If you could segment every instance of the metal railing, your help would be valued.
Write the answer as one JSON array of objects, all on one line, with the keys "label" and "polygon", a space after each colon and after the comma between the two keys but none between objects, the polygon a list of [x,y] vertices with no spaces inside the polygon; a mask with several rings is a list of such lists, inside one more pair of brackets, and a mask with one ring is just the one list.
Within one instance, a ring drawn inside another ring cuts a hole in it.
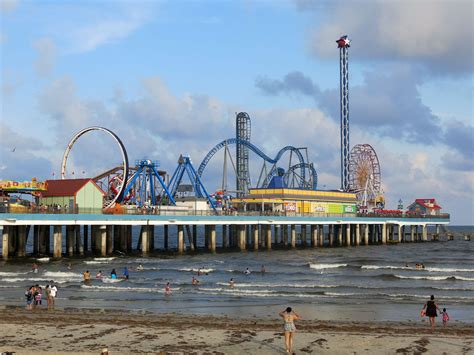
[{"label": "metal railing", "polygon": [[74,208],[54,206],[44,206],[18,209],[17,207],[10,208],[3,205],[0,209],[0,213],[29,214],[49,214],[53,215],[64,214],[105,214],[129,215],[184,216],[243,216],[276,217],[308,217],[331,218],[354,217],[381,218],[431,219],[450,219],[450,214],[428,215],[423,214],[381,213],[327,213],[321,212],[311,213],[309,212],[301,213],[286,211],[249,211],[219,210],[217,213],[212,210],[174,209],[159,206],[151,207],[143,207],[123,208],[117,211],[105,211],[100,208]]}]

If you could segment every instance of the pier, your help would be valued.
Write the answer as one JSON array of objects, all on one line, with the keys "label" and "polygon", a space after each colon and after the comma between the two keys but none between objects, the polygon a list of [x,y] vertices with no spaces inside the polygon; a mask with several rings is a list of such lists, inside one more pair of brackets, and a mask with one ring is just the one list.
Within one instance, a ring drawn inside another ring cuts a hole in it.
[{"label": "pier", "polygon": [[[4,260],[14,257],[27,257],[26,246],[29,239],[32,246],[32,256],[51,256],[55,258],[92,255],[106,256],[118,253],[123,254],[139,253],[146,255],[156,251],[171,251],[180,254],[202,250],[212,253],[225,250],[248,251],[303,248],[350,247],[395,243],[423,242],[439,240],[441,229],[449,223],[449,218],[429,217],[420,218],[360,217],[257,216],[253,215],[209,216],[177,215],[169,216],[155,215],[51,214],[0,214],[0,225],[2,232],[2,256]],[[139,228],[138,239],[134,245],[132,238],[132,227]],[[428,226],[435,226],[435,233],[428,233]],[[449,240],[453,238],[452,234],[445,233]]]}]

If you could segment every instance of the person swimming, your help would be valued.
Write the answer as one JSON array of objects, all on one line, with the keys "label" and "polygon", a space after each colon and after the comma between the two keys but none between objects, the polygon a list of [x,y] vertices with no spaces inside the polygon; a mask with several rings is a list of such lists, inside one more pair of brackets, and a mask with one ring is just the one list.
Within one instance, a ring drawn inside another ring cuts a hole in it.
[{"label": "person swimming", "polygon": [[251,273],[252,272],[248,269],[250,268],[246,268],[246,270],[244,272],[245,275],[250,275]]},{"label": "person swimming", "polygon": [[140,265],[135,269],[138,271],[143,271],[144,269],[143,265],[142,264],[138,264]]}]

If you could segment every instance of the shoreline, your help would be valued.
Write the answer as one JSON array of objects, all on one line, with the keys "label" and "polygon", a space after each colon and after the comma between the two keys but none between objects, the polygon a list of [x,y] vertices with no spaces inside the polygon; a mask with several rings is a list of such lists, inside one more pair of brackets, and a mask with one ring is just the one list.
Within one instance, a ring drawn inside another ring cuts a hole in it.
[{"label": "shoreline", "polygon": [[[0,325],[3,329],[0,338],[0,351],[14,351],[18,354],[52,354],[71,353],[98,354],[106,346],[111,354],[146,353],[205,353],[214,352],[228,354],[257,353],[262,354],[284,354],[282,322],[278,317],[251,317],[239,318],[224,316],[165,313],[141,312],[67,308],[63,309],[26,311],[21,307],[2,307],[0,311]],[[474,324],[461,323],[449,324],[444,328],[440,321],[433,332],[424,321],[419,323],[374,321],[366,322],[354,322],[311,320],[302,320],[297,322],[295,353],[309,353],[314,352],[326,354],[351,353],[365,354],[429,352],[434,354],[451,353],[471,353],[474,346]]]}]

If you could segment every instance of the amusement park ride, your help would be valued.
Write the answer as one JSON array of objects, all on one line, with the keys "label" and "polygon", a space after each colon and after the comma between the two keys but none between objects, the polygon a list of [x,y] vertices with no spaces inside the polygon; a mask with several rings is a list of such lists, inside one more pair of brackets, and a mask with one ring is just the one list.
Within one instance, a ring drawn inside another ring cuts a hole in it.
[{"label": "amusement park ride", "polygon": [[[297,148],[293,146],[285,146],[272,158],[251,142],[251,119],[247,113],[241,112],[236,115],[236,135],[218,143],[209,151],[196,171],[189,156],[180,155],[176,170],[169,180],[165,172],[158,170],[159,163],[146,159],[138,160],[134,166],[130,166],[124,145],[115,133],[105,127],[89,127],[78,132],[70,141],[64,154],[61,169],[62,178],[66,178],[67,160],[75,142],[82,136],[92,131],[100,131],[112,136],[121,151],[122,164],[97,176],[93,179],[105,192],[104,208],[110,208],[118,204],[127,204],[139,206],[175,205],[177,196],[181,192],[193,193],[195,198],[207,200],[210,208],[215,210],[219,201],[224,196],[240,197],[246,195],[251,187],[260,188],[272,187],[275,176],[284,177],[277,180],[286,188],[316,190],[318,185],[318,176],[313,162],[309,161],[307,148]],[[346,35],[336,41],[340,50],[341,168],[341,191],[357,192],[360,210],[366,211],[376,207],[383,207],[384,200],[381,194],[381,176],[379,162],[374,149],[368,144],[357,144],[349,151],[349,101],[348,50],[351,42]],[[222,184],[217,194],[209,194],[203,183],[206,167],[213,157],[221,150],[223,151]],[[250,152],[263,161],[256,184],[252,185],[249,164]],[[229,182],[227,177],[230,166],[235,176],[235,189]],[[232,144],[236,146],[234,159],[229,148]],[[286,169],[282,168],[284,155],[287,160]],[[182,182],[186,176],[190,180],[189,185]]]}]

